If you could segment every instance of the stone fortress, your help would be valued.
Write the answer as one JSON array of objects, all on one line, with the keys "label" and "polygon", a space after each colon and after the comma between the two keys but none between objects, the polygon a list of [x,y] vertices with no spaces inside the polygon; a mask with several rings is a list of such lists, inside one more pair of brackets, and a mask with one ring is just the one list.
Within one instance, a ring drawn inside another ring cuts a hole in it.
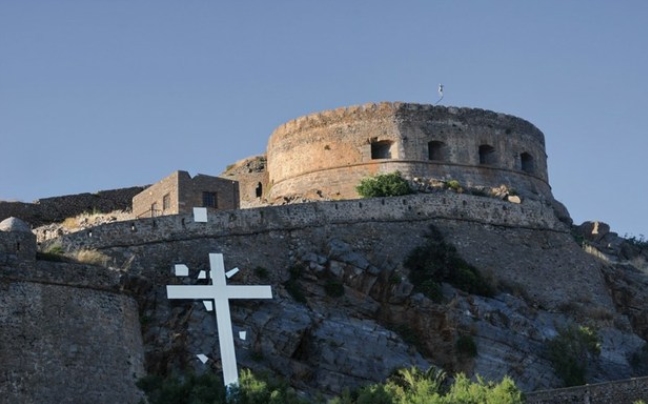
[{"label": "stone fortress", "polygon": [[249,202],[255,198],[262,198],[272,203],[297,199],[318,200],[354,199],[358,197],[355,188],[361,180],[373,175],[398,171],[405,177],[411,179],[432,178],[442,180],[455,180],[463,185],[495,188],[504,185],[514,190],[522,196],[538,200],[551,201],[552,197],[548,178],[544,135],[533,124],[518,118],[485,110],[402,103],[377,103],[338,109],[304,116],[284,124],[275,130],[270,137],[265,155],[244,160],[230,167],[222,176],[236,178],[241,184],[243,202]]},{"label": "stone fortress", "polygon": [[[189,344],[170,327],[162,323],[167,316],[177,322],[181,316],[158,291],[172,278],[168,269],[174,262],[200,268],[209,252],[225,252],[226,264],[254,267],[269,261],[277,273],[270,276],[275,288],[279,287],[280,305],[253,306],[254,310],[285,310],[290,299],[280,286],[297,259],[307,263],[305,248],[330,242],[330,236],[356,240],[354,246],[385,250],[385,262],[400,262],[418,239],[406,239],[407,234],[420,234],[430,223],[441,223],[463,253],[476,249],[482,236],[492,232],[510,232],[501,240],[510,239],[512,233],[531,244],[536,236],[545,240],[538,252],[529,251],[528,269],[518,269],[519,263],[499,264],[496,257],[476,256],[484,265],[502,265],[496,275],[506,282],[528,282],[535,286],[528,293],[538,306],[553,308],[576,297],[584,301],[612,305],[605,289],[594,283],[578,290],[556,290],[555,283],[567,283],[581,276],[588,280],[602,278],[590,261],[572,274],[568,272],[575,264],[560,261],[562,256],[580,254],[579,248],[566,247],[571,239],[567,210],[551,196],[543,134],[529,122],[507,115],[476,109],[397,103],[367,104],[300,117],[277,128],[270,137],[266,154],[234,163],[217,180],[199,175],[193,183],[187,173],[180,171],[145,189],[141,187],[101,192],[101,204],[114,209],[109,195],[119,195],[118,207],[142,206],[129,220],[109,223],[56,237],[39,237],[41,251],[56,245],[66,251],[93,250],[105,254],[108,268],[74,264],[56,264],[33,259],[37,250],[36,239],[19,220],[9,219],[0,225],[0,340],[13,342],[0,347],[0,359],[9,364],[0,373],[0,393],[22,402],[39,402],[54,397],[64,403],[63,397],[85,387],[81,381],[57,393],[52,386],[64,385],[69,376],[81,380],[81,374],[94,374],[92,392],[85,392],[96,403],[137,402],[139,395],[133,382],[147,370],[160,370],[150,362],[171,361],[172,354]],[[299,328],[299,336],[319,327],[326,330],[327,319],[301,325],[266,322],[266,339],[280,339],[282,348],[270,348],[260,341],[267,355],[289,372],[305,372],[305,343],[281,333],[286,326]],[[355,187],[362,178],[398,171],[424,192],[412,196],[359,200]],[[367,264],[366,272],[343,276],[361,292],[353,292],[368,297],[373,286],[380,285],[385,271]],[[325,369],[310,377],[321,379],[332,392],[345,379],[364,380],[371,376],[358,374],[342,377],[335,370],[339,363],[326,368],[330,355],[310,359]],[[57,216],[49,204],[46,215],[31,205],[22,217],[16,204],[0,203],[0,219],[14,215],[36,226],[48,221],[43,216]],[[69,214],[81,208],[65,206],[66,201],[82,200],[83,210],[104,209],[92,205],[92,196],[60,197],[58,212]],[[195,223],[187,209],[189,203],[213,208],[209,210],[209,223]],[[375,377],[399,365],[384,358],[381,363],[361,363],[357,369],[372,369]],[[27,313],[24,318],[47,325],[28,329],[1,313]],[[542,262],[530,258],[533,254],[552,254],[553,275],[548,277]],[[407,348],[392,348],[399,360],[424,363]],[[458,181],[466,191],[419,185]],[[374,323],[372,335],[387,332],[372,320],[363,320],[362,330]],[[76,331],[63,337],[56,324]],[[250,339],[258,341],[261,331],[253,326]],[[533,389],[553,383],[544,379],[530,386]],[[180,189],[183,183],[192,183],[190,195]],[[488,361],[478,362],[475,369],[487,370]],[[495,242],[484,249],[491,253],[497,249]],[[255,364],[244,356],[242,364]],[[46,355],[47,363],[41,364],[39,357]],[[508,200],[513,191],[520,198]],[[626,343],[630,347],[640,343],[635,340]],[[18,360],[11,352],[24,353]],[[290,321],[274,315],[275,321]],[[95,352],[104,352],[97,362]]]}]

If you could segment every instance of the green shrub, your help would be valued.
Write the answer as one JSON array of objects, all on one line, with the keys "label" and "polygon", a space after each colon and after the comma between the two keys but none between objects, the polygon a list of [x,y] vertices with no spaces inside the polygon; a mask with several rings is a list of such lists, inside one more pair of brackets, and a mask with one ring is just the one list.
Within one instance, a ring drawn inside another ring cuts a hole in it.
[{"label": "green shrub", "polygon": [[648,239],[645,238],[643,234],[641,234],[638,236],[625,234],[624,237],[626,239],[625,241],[634,246],[642,249],[647,248],[648,248]]},{"label": "green shrub", "polygon": [[287,291],[293,298],[296,301],[300,303],[306,303],[307,301],[306,297],[301,289],[298,281],[301,276],[303,269],[300,265],[293,265],[288,269],[290,278],[283,284]]},{"label": "green shrub", "polygon": [[648,375],[648,343],[645,343],[641,348],[632,353],[629,359],[629,362],[633,370],[633,377],[639,377]]},{"label": "green shrub", "polygon": [[456,180],[450,180],[446,182],[446,186],[451,189],[457,191],[461,189],[461,184]]},{"label": "green shrub", "polygon": [[509,404],[523,404],[525,401],[523,394],[515,385],[512,379],[506,376],[498,383],[485,381],[477,375],[477,381],[473,382],[462,374],[458,374],[453,384],[447,394],[438,401],[430,401],[430,403],[459,404],[486,403]]},{"label": "green shrub", "polygon": [[457,339],[456,346],[457,352],[461,355],[466,357],[473,358],[477,356],[477,346],[472,336],[470,335],[462,335]]},{"label": "green shrub", "polygon": [[381,174],[374,177],[363,179],[356,188],[359,195],[365,198],[399,196],[413,193],[407,181],[401,177],[401,173],[397,171],[389,174]]},{"label": "green shrub", "polygon": [[60,255],[64,255],[65,253],[64,249],[63,248],[60,244],[53,244],[47,248],[44,252],[48,254]]},{"label": "green shrub", "polygon": [[256,266],[258,267],[255,267],[254,271],[257,276],[262,279],[267,279],[269,275],[269,270],[264,267],[260,266]]},{"label": "green shrub", "polygon": [[445,374],[440,371],[431,370],[423,372],[416,368],[400,369],[384,383],[366,386],[353,393],[347,393],[330,401],[329,404],[458,404],[494,403],[501,404],[524,404],[524,396],[509,377],[504,377],[500,383],[486,382],[477,375],[477,381],[473,382],[461,373],[457,375],[453,384],[447,388],[445,382]]},{"label": "green shrub", "polygon": [[307,303],[307,300],[297,280],[290,279],[284,283],[284,287],[294,300],[300,303]]},{"label": "green shrub", "polygon": [[442,235],[432,224],[425,236],[426,240],[425,244],[414,248],[408,255],[403,265],[410,270],[409,278],[416,291],[424,294],[433,301],[440,302],[442,296],[440,282],[447,282],[456,287],[467,292],[484,296],[493,296],[493,289],[488,280],[482,276],[478,270],[463,260],[458,254],[454,246],[447,244]]},{"label": "green shrub", "polygon": [[571,325],[558,331],[558,335],[548,343],[549,357],[556,373],[563,381],[567,387],[572,386],[584,385],[586,382],[586,373],[588,364],[592,358],[600,354],[600,343],[596,332],[588,327]]},{"label": "green shrub", "polygon": [[137,386],[146,394],[149,404],[226,404],[225,391],[221,377],[212,373],[205,373],[199,376],[190,374],[182,379],[175,377],[171,377],[163,378],[159,376],[150,375],[143,378],[137,382]]},{"label": "green shrub", "polygon": [[344,286],[341,282],[334,280],[331,280],[327,281],[324,287],[326,294],[331,297],[339,297],[343,296],[345,292],[344,287]]},{"label": "green shrub", "polygon": [[65,256],[65,252],[63,248],[60,244],[53,244],[41,252],[36,252],[36,259],[39,260],[49,261],[56,262],[69,262],[72,260]]},{"label": "green shrub", "polygon": [[55,254],[44,252],[37,252],[36,255],[36,259],[39,260],[55,262],[70,262],[71,260],[65,256],[63,255]]},{"label": "green shrub", "polygon": [[393,324],[393,323],[386,326],[401,337],[403,341],[409,345],[416,347],[418,351],[424,351],[425,347],[417,332],[406,323],[398,324]]},{"label": "green shrub", "polygon": [[211,373],[206,373],[200,376],[190,374],[182,378],[176,377],[162,378],[158,376],[147,376],[137,381],[137,386],[145,392],[149,404],[295,404],[308,404],[298,397],[293,389],[283,380],[267,375],[257,377],[248,370],[242,370],[240,374],[239,386],[230,388],[228,395],[222,381],[222,376]]},{"label": "green shrub", "polygon": [[[457,375],[453,384],[448,388],[444,371],[432,369],[424,372],[415,367],[396,370],[384,383],[368,385],[353,392],[347,391],[340,396],[328,400],[329,404],[460,404],[478,403],[523,404],[523,396],[510,378],[506,377],[499,383],[485,382],[477,375],[477,382],[473,382],[461,373]],[[239,386],[230,388],[227,395],[222,383],[222,376],[210,373],[206,373],[200,376],[191,375],[163,378],[156,376],[147,376],[137,381],[137,386],[145,392],[149,404],[293,404],[324,403],[322,399],[315,399],[308,401],[302,398],[282,379],[268,374],[256,375],[247,369],[240,372]]]}]

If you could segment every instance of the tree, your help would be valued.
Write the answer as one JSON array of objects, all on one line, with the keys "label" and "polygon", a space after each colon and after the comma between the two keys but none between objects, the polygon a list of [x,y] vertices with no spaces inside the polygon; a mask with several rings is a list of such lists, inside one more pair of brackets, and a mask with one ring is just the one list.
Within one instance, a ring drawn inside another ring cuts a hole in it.
[{"label": "tree", "polygon": [[562,378],[566,386],[574,386],[583,385],[587,382],[585,378],[588,363],[595,356],[600,355],[600,344],[596,332],[588,327],[582,326],[569,325],[568,327],[559,330],[557,336],[549,342],[548,346],[549,350],[549,356],[557,375]]}]

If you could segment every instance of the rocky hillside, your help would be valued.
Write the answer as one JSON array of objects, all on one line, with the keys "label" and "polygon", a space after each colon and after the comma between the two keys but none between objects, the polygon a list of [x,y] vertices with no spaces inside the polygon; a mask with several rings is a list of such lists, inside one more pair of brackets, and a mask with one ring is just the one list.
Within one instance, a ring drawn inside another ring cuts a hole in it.
[{"label": "rocky hillside", "polygon": [[[239,364],[257,371],[269,370],[285,376],[295,387],[303,390],[333,393],[383,379],[398,367],[416,365],[421,367],[438,366],[451,372],[462,371],[496,380],[508,374],[526,391],[563,386],[563,381],[555,374],[548,342],[571,323],[595,329],[601,344],[600,355],[588,361],[586,380],[591,383],[648,374],[645,364],[648,321],[645,311],[648,295],[645,261],[648,251],[643,243],[625,241],[608,232],[606,238],[593,231],[594,224],[556,230],[494,225],[459,220],[425,219],[316,226],[279,231],[261,231],[254,234],[192,238],[169,236],[164,241],[111,247],[101,251],[124,268],[124,287],[133,291],[139,302],[148,373],[165,374],[192,369],[199,372],[220,367],[215,321],[200,302],[168,301],[164,284],[195,283],[199,271],[208,269],[208,253],[223,252],[227,269],[237,266],[242,270],[229,283],[272,284],[275,298],[270,301],[232,301],[234,329],[247,331],[246,341],[236,340]],[[482,274],[493,290],[488,296],[473,295],[443,282],[441,301],[433,301],[409,280],[410,270],[404,264],[413,248],[425,244],[431,226],[438,230],[447,245],[454,246],[459,257]],[[171,263],[187,263],[191,277],[179,281],[168,269]],[[205,366],[195,356],[201,352],[211,359]]]}]

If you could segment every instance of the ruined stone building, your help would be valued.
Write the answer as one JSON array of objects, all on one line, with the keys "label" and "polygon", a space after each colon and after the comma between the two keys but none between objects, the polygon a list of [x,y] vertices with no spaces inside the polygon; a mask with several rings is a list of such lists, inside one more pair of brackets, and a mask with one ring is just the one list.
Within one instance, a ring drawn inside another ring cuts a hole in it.
[{"label": "ruined stone building", "polygon": [[205,207],[215,210],[235,209],[239,208],[239,189],[237,181],[199,174],[192,178],[187,171],[176,171],[167,177],[152,185],[133,197],[132,206],[134,217],[139,218],[178,214],[191,212],[193,207]]},{"label": "ruined stone building", "polygon": [[298,198],[310,200],[324,200],[356,199],[358,195],[355,188],[362,179],[378,174],[399,171],[406,178],[434,178],[444,180],[458,180],[461,184],[496,187],[504,184],[524,196],[536,199],[553,199],[548,179],[544,135],[531,123],[512,116],[479,109],[383,102],[337,109],[304,116],[288,122],[277,128],[270,137],[265,155],[248,158],[229,167],[222,175],[241,182],[241,197],[244,205],[263,200],[271,203]]}]

